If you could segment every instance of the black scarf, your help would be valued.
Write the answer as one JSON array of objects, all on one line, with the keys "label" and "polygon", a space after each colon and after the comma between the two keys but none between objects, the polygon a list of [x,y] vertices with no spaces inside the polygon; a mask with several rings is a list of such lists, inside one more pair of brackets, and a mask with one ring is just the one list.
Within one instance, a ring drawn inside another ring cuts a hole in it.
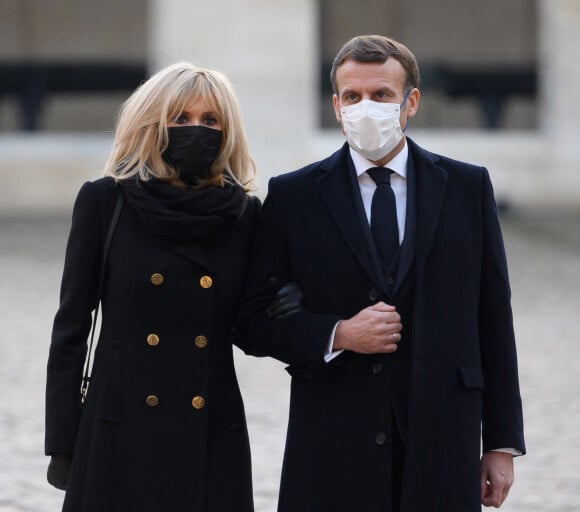
[{"label": "black scarf", "polygon": [[139,179],[120,180],[128,203],[135,212],[144,228],[155,237],[172,242],[182,243],[195,242],[220,235],[241,217],[247,202],[247,196],[242,187],[225,183],[224,187],[212,186],[200,189],[182,189],[154,179],[143,181]]}]

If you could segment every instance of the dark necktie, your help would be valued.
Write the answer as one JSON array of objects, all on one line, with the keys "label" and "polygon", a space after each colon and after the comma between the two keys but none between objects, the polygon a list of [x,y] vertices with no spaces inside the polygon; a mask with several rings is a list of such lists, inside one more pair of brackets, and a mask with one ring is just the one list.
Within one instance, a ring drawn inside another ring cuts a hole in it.
[{"label": "dark necktie", "polygon": [[384,268],[387,269],[394,257],[399,247],[399,238],[395,196],[390,183],[390,178],[392,170],[382,167],[368,169],[367,172],[375,182],[377,187],[373,196],[371,208],[371,230],[373,238]]}]

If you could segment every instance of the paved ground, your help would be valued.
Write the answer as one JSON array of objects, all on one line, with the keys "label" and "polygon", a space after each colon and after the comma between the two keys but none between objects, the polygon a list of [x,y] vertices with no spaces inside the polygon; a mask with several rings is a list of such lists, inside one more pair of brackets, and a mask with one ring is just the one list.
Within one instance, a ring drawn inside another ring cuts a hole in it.
[{"label": "paved ground", "polygon": [[[580,339],[578,327],[580,312],[580,215],[540,215],[536,214],[506,216],[503,221],[512,277],[513,301],[519,347],[521,380],[525,409],[528,456],[516,460],[516,483],[504,510],[508,512],[551,512],[580,511]],[[50,326],[56,306],[67,222],[60,219],[0,219],[0,512],[48,512],[61,510],[62,493],[45,484],[46,459],[43,455],[43,391]],[[239,377],[245,397],[253,447],[256,512],[274,511],[287,415],[288,378],[281,364],[267,360],[257,360],[238,355],[237,360]]]}]

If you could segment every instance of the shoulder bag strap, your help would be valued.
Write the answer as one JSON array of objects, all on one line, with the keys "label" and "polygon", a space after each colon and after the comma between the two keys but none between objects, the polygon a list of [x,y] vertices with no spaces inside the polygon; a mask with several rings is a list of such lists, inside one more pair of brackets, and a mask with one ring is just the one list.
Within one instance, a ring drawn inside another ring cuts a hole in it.
[{"label": "shoulder bag strap", "polygon": [[98,290],[97,301],[92,323],[90,339],[81,389],[81,403],[85,403],[90,377],[89,375],[92,349],[94,341],[95,331],[101,298],[105,272],[106,262],[111,242],[120,214],[122,208],[124,195],[121,189],[119,189],[114,211],[111,220],[103,247],[103,251]]}]

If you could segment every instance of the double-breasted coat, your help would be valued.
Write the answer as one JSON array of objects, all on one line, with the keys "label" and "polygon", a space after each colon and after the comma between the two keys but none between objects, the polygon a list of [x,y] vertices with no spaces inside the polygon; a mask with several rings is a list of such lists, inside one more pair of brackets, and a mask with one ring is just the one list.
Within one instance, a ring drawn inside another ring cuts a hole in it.
[{"label": "double-breasted coat", "polygon": [[109,251],[102,295],[102,321],[86,403],[80,412],[79,391],[91,311],[95,307],[103,244],[115,204],[117,188],[109,177],[82,186],[75,204],[62,281],[60,308],[55,318],[48,367],[46,414],[46,452],[74,455],[63,511],[79,512],[148,511],[241,511],[253,511],[249,445],[243,405],[234,370],[232,351],[233,328],[241,297],[247,256],[260,206],[258,200],[250,197],[240,220],[221,236],[195,243],[176,244],[157,240],[141,227],[134,212],[125,200]]},{"label": "double-breasted coat", "polygon": [[[256,236],[242,320],[248,353],[273,356],[287,363],[292,379],[289,421],[279,500],[280,512],[386,512],[392,509],[389,468],[395,455],[389,441],[395,423],[405,443],[399,512],[474,512],[480,510],[479,458],[482,435],[484,450],[511,448],[524,452],[521,405],[506,259],[491,185],[487,170],[427,152],[408,139],[409,153],[406,229],[396,276],[383,274],[364,213],[347,145],[328,158],[291,173],[272,178]],[[335,323],[381,300],[395,305],[402,313],[403,332],[398,352],[388,355],[364,355],[346,351],[328,364],[323,360]],[[275,283],[297,281],[304,294],[301,312],[279,319],[269,319],[264,312],[271,299]]]}]

